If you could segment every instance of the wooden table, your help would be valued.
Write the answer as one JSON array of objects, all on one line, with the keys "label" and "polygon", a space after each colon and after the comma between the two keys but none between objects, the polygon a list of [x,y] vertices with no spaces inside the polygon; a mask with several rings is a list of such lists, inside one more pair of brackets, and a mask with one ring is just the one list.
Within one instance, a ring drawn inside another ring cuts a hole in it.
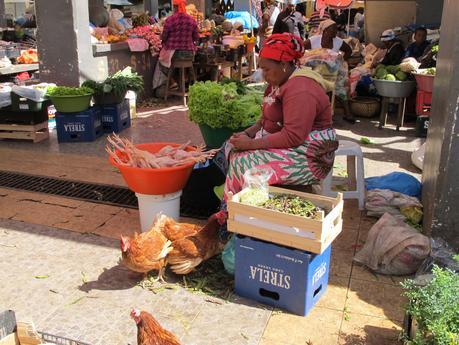
[{"label": "wooden table", "polygon": [[7,75],[16,74],[24,72],[35,71],[39,69],[39,64],[19,64],[17,65],[12,65],[7,67],[1,68],[0,69],[0,76],[3,75]]}]

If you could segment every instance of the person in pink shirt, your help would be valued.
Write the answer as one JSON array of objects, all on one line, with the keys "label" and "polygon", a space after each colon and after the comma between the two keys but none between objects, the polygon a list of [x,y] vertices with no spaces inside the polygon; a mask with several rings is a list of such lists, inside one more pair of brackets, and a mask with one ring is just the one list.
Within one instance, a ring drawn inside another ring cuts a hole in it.
[{"label": "person in pink shirt", "polygon": [[306,67],[298,67],[298,60],[304,55],[304,43],[300,38],[288,33],[270,35],[260,53],[259,65],[268,84],[263,101],[261,119],[251,127],[242,132],[234,134],[215,157],[214,161],[226,175],[222,211],[226,210],[226,199],[230,192],[235,194],[242,190],[244,183],[244,173],[251,169],[270,169],[274,172],[269,181],[270,184],[294,185],[308,185],[317,184],[327,176],[334,164],[334,153],[338,146],[335,131],[332,127],[332,117],[330,101],[326,93],[331,85],[317,73]]}]

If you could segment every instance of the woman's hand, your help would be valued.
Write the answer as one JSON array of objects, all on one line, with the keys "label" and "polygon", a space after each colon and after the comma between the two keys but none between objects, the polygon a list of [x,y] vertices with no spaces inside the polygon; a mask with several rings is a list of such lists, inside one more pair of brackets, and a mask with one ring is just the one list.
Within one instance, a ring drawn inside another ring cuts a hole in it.
[{"label": "woman's hand", "polygon": [[236,150],[241,150],[241,151],[254,149],[253,148],[253,144],[254,140],[253,139],[248,137],[246,133],[236,133],[230,138],[229,142],[233,145]]}]

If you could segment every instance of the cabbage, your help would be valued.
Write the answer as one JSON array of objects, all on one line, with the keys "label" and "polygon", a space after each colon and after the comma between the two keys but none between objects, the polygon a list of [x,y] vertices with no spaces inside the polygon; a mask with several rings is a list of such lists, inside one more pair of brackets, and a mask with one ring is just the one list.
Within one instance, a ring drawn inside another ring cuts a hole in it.
[{"label": "cabbage", "polygon": [[392,74],[387,74],[387,77],[386,75],[385,80],[392,81],[396,81],[396,77]]},{"label": "cabbage", "polygon": [[389,65],[386,68],[386,69],[389,74],[393,74],[394,75],[400,70],[399,66]]},{"label": "cabbage", "polygon": [[410,73],[417,70],[418,67],[419,69],[420,63],[414,58],[410,57],[403,60],[402,62],[399,66],[401,71],[405,72],[406,73]]},{"label": "cabbage", "polygon": [[385,79],[385,78],[387,75],[388,74],[385,68],[379,68],[381,69],[377,70],[376,74],[376,78],[379,79]]},{"label": "cabbage", "polygon": [[401,81],[405,81],[406,80],[408,76],[405,72],[401,71],[398,71],[395,76],[397,80]]}]

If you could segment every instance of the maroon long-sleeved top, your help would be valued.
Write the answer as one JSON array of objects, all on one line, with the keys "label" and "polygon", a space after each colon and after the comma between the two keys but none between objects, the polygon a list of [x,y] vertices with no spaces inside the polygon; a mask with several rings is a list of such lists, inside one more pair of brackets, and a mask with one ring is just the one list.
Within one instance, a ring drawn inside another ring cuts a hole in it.
[{"label": "maroon long-sleeved top", "polygon": [[312,130],[322,130],[332,127],[332,120],[331,107],[329,99],[323,88],[315,80],[302,76],[291,78],[274,92],[272,87],[268,87],[265,93],[263,104],[263,112],[261,122],[264,130],[270,133],[266,138],[269,148],[287,148],[296,147],[300,145],[305,141]]}]

